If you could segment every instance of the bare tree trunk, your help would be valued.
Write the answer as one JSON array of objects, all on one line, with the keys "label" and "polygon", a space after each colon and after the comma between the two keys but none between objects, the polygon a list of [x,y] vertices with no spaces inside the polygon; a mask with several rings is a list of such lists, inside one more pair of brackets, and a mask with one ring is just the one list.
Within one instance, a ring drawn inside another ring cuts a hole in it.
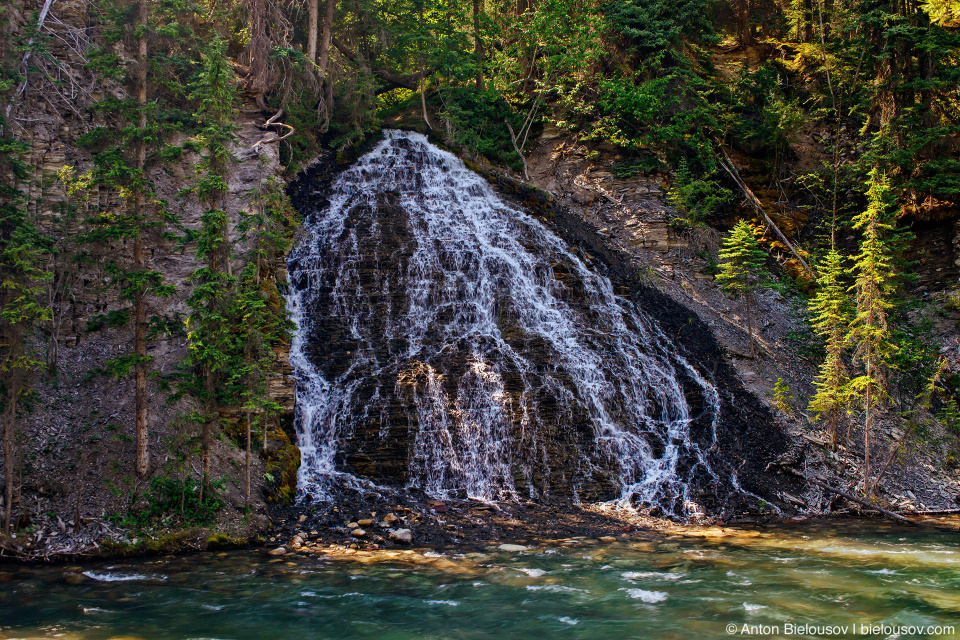
[{"label": "bare tree trunk", "polygon": [[263,443],[262,441],[263,449],[263,453],[265,457],[268,452],[268,421],[264,415],[263,426]]},{"label": "bare tree trunk", "polygon": [[271,110],[265,102],[265,95],[271,84],[271,79],[269,57],[273,45],[268,34],[269,22],[265,0],[248,0],[249,28],[249,43],[247,48],[250,68],[245,84],[247,90],[253,95],[258,108],[263,111]]},{"label": "bare tree trunk", "polygon": [[871,354],[867,353],[867,380],[864,429],[864,469],[863,474],[865,491],[870,488],[869,482],[870,476],[870,434],[872,427],[872,380],[873,368],[871,360]]},{"label": "bare tree trunk", "polygon": [[307,58],[311,63],[315,63],[317,58],[317,40],[318,30],[319,8],[318,4],[319,0],[309,0],[308,5],[308,21],[307,30],[308,34],[307,51]]},{"label": "bare tree trunk", "polygon": [[230,247],[229,219],[225,221],[223,234],[222,247],[223,258],[225,265],[227,276],[233,278]]},{"label": "bare tree trunk", "polygon": [[749,26],[749,20],[752,4],[750,0],[737,0],[737,35],[738,43],[742,46],[746,46],[752,44],[752,38]]},{"label": "bare tree trunk", "polygon": [[326,73],[329,60],[330,47],[332,39],[333,24],[335,8],[336,4],[335,0],[326,0],[326,4],[322,37],[320,47],[318,70],[321,81],[326,78]]},{"label": "bare tree trunk", "polygon": [[[422,48],[423,47],[422,42],[418,45],[420,49],[420,71],[419,86],[422,111],[422,116],[429,131],[433,129],[429,120],[425,96],[426,72],[425,59]],[[422,30],[424,23],[423,6],[423,2],[420,2],[419,21]]]},{"label": "bare tree trunk", "polygon": [[839,412],[836,410],[832,410],[830,418],[830,443],[831,451],[836,452],[838,443],[839,421]]},{"label": "bare tree trunk", "polygon": [[[148,403],[146,377],[146,310],[145,291],[141,289],[137,293],[134,300],[134,355],[138,358],[134,368],[135,378],[135,417],[136,473],[139,478],[144,479],[149,472],[150,459],[149,452]],[[146,144],[144,140],[147,124],[146,106],[147,102],[147,64],[148,46],[147,39],[148,5],[144,2],[140,2],[140,33],[137,60],[138,64],[137,79],[138,84],[139,128],[140,138],[137,145],[136,167],[142,176],[145,168],[146,152]],[[134,268],[135,272],[142,272],[145,268],[143,233],[141,225],[134,240],[133,254]],[[144,190],[141,185],[135,195],[135,213],[142,221],[145,217],[145,203]]]},{"label": "bare tree trunk", "polygon": [[250,411],[247,411],[246,416],[246,441],[245,464],[245,507],[249,505],[250,497],[250,490],[251,476],[250,472],[251,452],[251,432]]},{"label": "bare tree trunk", "polygon": [[5,509],[3,527],[4,534],[10,535],[11,530],[11,522],[13,506],[14,460],[13,434],[16,414],[16,402],[17,396],[14,383],[9,385],[7,414],[4,421],[4,453],[5,485]]},{"label": "bare tree trunk", "polygon": [[821,10],[822,16],[821,20],[822,22],[822,34],[824,40],[829,40],[831,33],[831,26],[833,15],[833,10],[834,0],[822,0]]},{"label": "bare tree trunk", "polygon": [[79,531],[81,526],[82,502],[84,474],[87,460],[87,453],[85,449],[81,449],[79,459],[77,466],[77,473],[75,483],[75,504],[74,531]]},{"label": "bare tree trunk", "polygon": [[812,42],[814,37],[813,30],[813,9],[812,0],[803,0],[803,33],[802,40],[804,43],[808,43]]},{"label": "bare tree trunk", "polygon": [[480,15],[481,9],[480,4],[480,0],[473,0],[473,16],[474,38],[474,50],[475,64],[477,65],[476,78],[476,88],[480,91],[484,90],[483,70],[484,56],[484,49],[480,33]]}]

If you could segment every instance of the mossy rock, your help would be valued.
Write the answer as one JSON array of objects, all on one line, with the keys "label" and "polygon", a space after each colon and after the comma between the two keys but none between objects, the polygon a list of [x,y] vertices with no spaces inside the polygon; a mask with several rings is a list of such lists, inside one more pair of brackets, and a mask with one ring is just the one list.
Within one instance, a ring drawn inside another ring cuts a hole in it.
[{"label": "mossy rock", "polygon": [[249,543],[248,538],[234,537],[222,532],[217,532],[206,539],[205,543],[207,550],[236,549],[246,547]]},{"label": "mossy rock", "polygon": [[286,503],[292,502],[296,495],[297,481],[297,474],[301,461],[300,449],[293,444],[287,444],[272,454],[266,468],[266,481],[264,485],[264,494],[266,501],[275,503],[279,502]]}]

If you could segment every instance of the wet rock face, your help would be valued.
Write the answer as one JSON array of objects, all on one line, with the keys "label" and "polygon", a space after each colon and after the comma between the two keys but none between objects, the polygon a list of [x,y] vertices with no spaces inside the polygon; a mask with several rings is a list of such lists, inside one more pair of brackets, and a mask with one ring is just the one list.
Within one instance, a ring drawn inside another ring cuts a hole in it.
[{"label": "wet rock face", "polygon": [[338,483],[357,483],[359,478],[394,487],[417,487],[436,497],[615,499],[661,504],[668,512],[680,513],[726,485],[708,458],[717,449],[722,399],[708,374],[682,355],[641,305],[616,295],[610,281],[594,272],[587,255],[573,250],[538,221],[498,197],[485,181],[417,134],[388,132],[387,139],[336,179],[323,197],[302,198],[308,234],[289,258],[291,292],[287,302],[300,329],[290,351],[297,378],[297,430],[303,458],[299,479],[301,495],[324,496]]}]

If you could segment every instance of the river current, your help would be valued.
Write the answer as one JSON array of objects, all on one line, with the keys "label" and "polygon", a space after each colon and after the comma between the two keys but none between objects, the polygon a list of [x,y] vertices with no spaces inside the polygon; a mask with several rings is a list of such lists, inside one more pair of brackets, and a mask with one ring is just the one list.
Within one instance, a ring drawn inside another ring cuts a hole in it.
[{"label": "river current", "polygon": [[157,640],[215,639],[458,640],[571,638],[587,640],[728,638],[742,636],[770,638],[953,638],[960,627],[960,546],[956,534],[910,531],[869,522],[855,526],[827,525],[813,529],[701,530],[700,536],[635,534],[612,544],[583,539],[532,545],[525,551],[503,551],[497,545],[471,552],[411,550],[328,556],[294,555],[268,559],[251,550],[50,568],[0,567],[0,638],[54,638],[96,640],[129,637]]}]

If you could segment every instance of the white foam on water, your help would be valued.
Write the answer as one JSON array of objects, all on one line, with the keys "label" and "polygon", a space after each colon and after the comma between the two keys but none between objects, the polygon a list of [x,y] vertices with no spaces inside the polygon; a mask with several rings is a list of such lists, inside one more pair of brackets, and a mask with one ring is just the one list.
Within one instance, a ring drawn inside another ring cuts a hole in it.
[{"label": "white foam on water", "polygon": [[527,585],[526,589],[530,591],[544,591],[554,593],[590,593],[586,590],[562,585]]},{"label": "white foam on water", "polygon": [[640,589],[625,589],[628,596],[633,599],[638,599],[646,603],[656,603],[664,601],[668,598],[667,592],[651,591]]},{"label": "white foam on water", "polygon": [[686,573],[639,572],[625,572],[621,574],[621,578],[628,580],[654,579],[659,580],[666,580],[670,581],[677,580],[687,575]]},{"label": "white foam on water", "polygon": [[82,574],[95,580],[103,582],[118,582],[144,580],[152,580],[165,581],[168,577],[161,575],[127,574],[91,571],[87,571]]},{"label": "white foam on water", "polygon": [[429,604],[435,605],[458,606],[461,604],[457,601],[447,600],[427,600],[426,602]]}]

